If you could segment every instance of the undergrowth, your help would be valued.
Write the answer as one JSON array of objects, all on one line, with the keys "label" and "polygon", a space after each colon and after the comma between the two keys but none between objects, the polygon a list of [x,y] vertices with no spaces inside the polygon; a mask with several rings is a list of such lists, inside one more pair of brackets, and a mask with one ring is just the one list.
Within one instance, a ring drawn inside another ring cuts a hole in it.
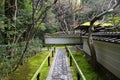
[{"label": "undergrowth", "polygon": [[[9,75],[7,75],[9,76],[4,79],[7,80],[31,80],[32,77],[42,63],[43,61],[49,53],[48,51],[42,51],[44,52],[40,52],[38,53],[34,56],[30,58],[28,58],[28,60],[25,64],[21,66],[14,72]],[[45,80],[49,71],[50,67],[48,67],[47,60],[43,67],[41,71],[40,78],[41,80]],[[52,62],[52,59],[51,60]]]},{"label": "undergrowth", "polygon": [[[106,80],[102,78],[98,73],[94,71],[90,64],[88,62],[83,52],[79,51],[72,51],[72,53],[76,61],[79,66],[79,67],[82,71],[86,78],[86,80]],[[76,73],[76,68],[74,64],[73,65],[71,68],[73,77],[73,80],[77,80]],[[82,79],[81,78],[81,80],[82,80]]]}]

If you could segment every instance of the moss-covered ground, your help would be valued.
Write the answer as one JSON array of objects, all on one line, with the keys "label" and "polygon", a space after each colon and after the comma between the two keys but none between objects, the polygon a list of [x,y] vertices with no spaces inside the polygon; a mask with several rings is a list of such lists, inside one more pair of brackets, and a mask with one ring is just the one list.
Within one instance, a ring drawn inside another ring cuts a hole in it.
[{"label": "moss-covered ground", "polygon": [[[72,51],[72,53],[75,59],[79,66],[86,78],[86,80],[107,80],[105,79],[101,76],[99,75],[101,74],[99,74],[93,70],[93,69],[89,63],[88,62],[84,54],[82,53],[84,52],[78,51]],[[77,80],[76,73],[76,69],[74,63],[73,66],[71,68],[73,79],[73,80]],[[81,80],[82,80],[82,79],[81,78]]]},{"label": "moss-covered ground", "polygon": [[[25,64],[21,66],[14,72],[9,75],[5,80],[31,80],[32,77],[42,63],[45,58],[46,58],[49,53],[48,51],[43,51],[36,54],[36,55],[28,59],[28,60]],[[48,74],[50,67],[48,67],[47,60],[43,67],[41,71],[40,78],[40,80],[45,80]],[[52,62],[52,59],[51,60]]]}]

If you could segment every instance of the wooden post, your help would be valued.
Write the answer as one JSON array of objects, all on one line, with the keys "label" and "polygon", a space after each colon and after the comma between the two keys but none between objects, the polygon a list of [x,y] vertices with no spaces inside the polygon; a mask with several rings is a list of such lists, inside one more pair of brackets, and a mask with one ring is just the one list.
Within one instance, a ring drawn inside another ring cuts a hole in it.
[{"label": "wooden post", "polygon": [[66,46],[65,45],[66,52],[68,57],[69,57],[69,52]]},{"label": "wooden post", "polygon": [[54,54],[56,50],[56,49],[54,46]]},{"label": "wooden post", "polygon": [[69,53],[67,49],[67,55],[69,58]]},{"label": "wooden post", "polygon": [[50,55],[48,58],[48,66],[50,66]]},{"label": "wooden post", "polygon": [[72,57],[70,55],[70,66],[72,66]]},{"label": "wooden post", "polygon": [[54,57],[54,51],[52,49],[52,57]]},{"label": "wooden post", "polygon": [[78,71],[77,72],[77,80],[80,80],[81,77]]},{"label": "wooden post", "polygon": [[40,80],[40,73],[38,73],[37,78],[37,80]]}]

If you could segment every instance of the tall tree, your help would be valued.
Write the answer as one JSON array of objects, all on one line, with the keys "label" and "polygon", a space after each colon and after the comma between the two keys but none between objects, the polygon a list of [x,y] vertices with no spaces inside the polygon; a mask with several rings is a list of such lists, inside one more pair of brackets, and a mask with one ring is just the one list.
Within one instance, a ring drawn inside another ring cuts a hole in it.
[{"label": "tall tree", "polygon": [[94,30],[94,25],[93,24],[102,17],[107,14],[114,11],[114,9],[120,5],[120,0],[113,0],[113,2],[112,4],[110,1],[111,7],[99,14],[95,16],[94,17],[90,22],[90,24],[88,36],[88,44],[90,51],[92,59],[92,64],[95,70],[97,69],[97,64],[96,53],[93,41],[92,34]]},{"label": "tall tree", "polygon": [[60,25],[59,25],[61,30],[66,33],[69,33],[70,30],[71,32],[74,25],[75,27],[74,23],[75,24],[78,22],[76,17],[77,17],[78,14],[81,9],[81,0],[58,0],[57,4],[58,5],[54,6],[55,14],[56,14],[56,18],[57,18]]},{"label": "tall tree", "polygon": [[[5,22],[5,24],[8,26],[5,26],[5,31],[14,31],[15,29],[15,25],[13,25],[16,19],[17,9],[17,0],[5,0],[4,13],[6,18],[7,18]],[[5,41],[4,39],[5,42],[3,43],[7,44],[13,40],[9,39],[12,38],[15,39],[13,38],[14,36],[15,35],[11,35],[5,32],[4,35]]]},{"label": "tall tree", "polygon": [[32,22],[27,32],[27,34],[26,38],[27,36],[26,41],[24,48],[25,47],[22,52],[17,64],[16,65],[13,70],[14,71],[17,69],[22,62],[25,55],[25,51],[26,52],[29,45],[29,42],[33,37],[36,32],[36,30],[35,28],[34,30],[35,26],[40,27],[37,25],[40,25],[44,20],[46,16],[47,12],[52,6],[56,4],[57,0],[54,0],[51,4],[47,5],[42,5],[47,3],[47,1],[41,0],[35,0],[37,1],[32,0],[32,11],[31,9],[32,13],[31,16]]}]

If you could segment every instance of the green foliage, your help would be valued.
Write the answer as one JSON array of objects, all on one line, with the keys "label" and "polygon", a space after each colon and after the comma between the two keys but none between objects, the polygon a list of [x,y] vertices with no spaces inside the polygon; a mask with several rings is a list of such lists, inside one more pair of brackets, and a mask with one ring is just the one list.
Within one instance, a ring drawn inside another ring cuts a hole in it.
[{"label": "green foliage", "polygon": [[58,24],[54,13],[52,11],[54,10],[50,9],[52,10],[49,10],[45,20],[47,30],[46,28],[46,32],[48,33],[54,33],[59,30]]},{"label": "green foliage", "polygon": [[[82,71],[86,78],[86,80],[99,80],[97,79],[102,80],[107,80],[102,77],[103,76],[98,75],[98,73],[94,72],[94,71],[90,65],[85,57],[84,53],[77,51],[72,51],[74,57]],[[72,71],[74,80],[77,80],[76,75],[75,68],[76,70],[75,65],[73,68],[72,66]]]},{"label": "green foliage", "polygon": [[[9,74],[7,73],[11,71],[13,66],[15,66],[15,63],[18,62],[20,56],[22,52],[22,49],[24,49],[25,43],[26,42],[22,42],[18,44],[8,45],[0,45],[0,64],[1,62],[0,69],[0,76],[4,75],[5,74]],[[29,46],[27,50],[26,55],[25,55],[23,60],[27,59],[26,58],[36,54],[36,52],[37,52],[41,51],[42,45],[42,41],[41,40],[37,38],[38,39],[32,39],[30,42]],[[10,51],[12,51],[11,55],[10,53],[9,55]]]},{"label": "green foliage", "polygon": [[120,17],[109,17],[109,21],[113,23],[114,24],[119,23],[120,21]]},{"label": "green foliage", "polygon": [[6,17],[2,14],[0,14],[0,29],[4,29],[4,20],[6,20]]},{"label": "green foliage", "polygon": [[[25,48],[26,41],[28,36],[28,32],[30,31],[33,21],[32,15],[33,11],[33,7],[31,1],[29,0],[18,0],[17,8],[17,12],[16,19],[12,19],[15,17],[13,15],[9,18],[6,16],[9,16],[9,14],[5,14],[4,11],[5,4],[4,3],[5,0],[0,0],[1,5],[0,6],[0,77],[6,75],[10,72],[11,72],[18,62],[21,56],[21,54]],[[37,54],[35,53],[41,51],[42,45],[43,44],[41,40],[42,39],[43,40],[43,36],[46,31],[50,32],[54,32],[58,30],[57,25],[55,18],[55,15],[51,12],[53,11],[48,11],[49,17],[50,15],[49,22],[50,20],[53,22],[49,23],[44,20],[42,22],[42,18],[44,18],[44,14],[37,23],[38,24],[34,24],[35,27],[34,27],[31,32],[34,35],[34,29],[37,33],[35,34],[38,35],[33,38],[31,38],[29,42],[29,45],[26,52],[25,53],[23,60],[23,61],[28,57],[32,57],[30,56]],[[41,9],[36,11],[35,14],[34,20],[36,21],[41,14],[42,13],[45,11],[46,7],[50,5],[51,4],[51,0],[43,0],[43,5]],[[11,6],[7,6],[8,8],[12,8]],[[38,38],[35,38],[40,36],[41,39]],[[14,13],[10,12],[10,15],[12,14]],[[30,37],[32,35],[32,34],[31,33]],[[46,20],[48,19],[47,17]],[[16,40],[19,39],[18,41]]]},{"label": "green foliage", "polygon": [[[14,55],[15,54],[9,54],[12,49],[13,51],[13,48],[17,45],[0,45],[0,64],[1,62],[0,69],[0,76],[2,76],[4,74],[8,74],[12,68],[13,63],[14,61],[14,57],[13,59]],[[9,50],[8,51],[8,49],[9,49]]]},{"label": "green foliage", "polygon": [[[43,31],[47,30],[46,29],[45,23],[41,23],[40,25],[36,26],[35,27],[35,28],[38,32]],[[38,33],[37,32],[37,34],[38,34]]]},{"label": "green foliage", "polygon": [[30,27],[32,23],[31,16],[32,13],[27,11],[28,10],[19,9],[18,12],[18,16],[16,20],[16,26],[18,34],[19,35],[20,34],[26,29]]},{"label": "green foliage", "polygon": [[4,12],[4,0],[0,0],[0,14],[3,14]]},{"label": "green foliage", "polygon": [[[41,49],[43,45],[42,46],[42,41],[38,38],[30,40],[29,46],[28,49],[28,56],[30,56],[30,53],[33,54],[37,52],[41,51]],[[27,55],[27,54],[26,53],[26,55]]]},{"label": "green foliage", "polygon": [[[108,17],[109,21],[110,22],[115,25],[118,24],[120,24],[120,16],[115,16],[117,17]],[[111,29],[111,31],[120,31],[120,26],[116,27],[118,28]]]},{"label": "green foliage", "polygon": [[[36,55],[30,58],[28,58],[28,61],[22,66],[18,68],[18,70],[14,72],[4,79],[7,80],[30,80],[39,67],[42,62],[48,54],[50,52],[46,51],[43,51],[36,54]],[[49,69],[51,68],[47,66],[47,61],[42,69],[41,76],[41,78],[39,79],[44,80],[45,80],[47,76]]]},{"label": "green foliage", "polygon": [[29,12],[32,12],[32,4],[30,0],[26,0],[24,1],[25,3],[25,9],[26,9],[28,13],[26,14],[29,14]]}]

